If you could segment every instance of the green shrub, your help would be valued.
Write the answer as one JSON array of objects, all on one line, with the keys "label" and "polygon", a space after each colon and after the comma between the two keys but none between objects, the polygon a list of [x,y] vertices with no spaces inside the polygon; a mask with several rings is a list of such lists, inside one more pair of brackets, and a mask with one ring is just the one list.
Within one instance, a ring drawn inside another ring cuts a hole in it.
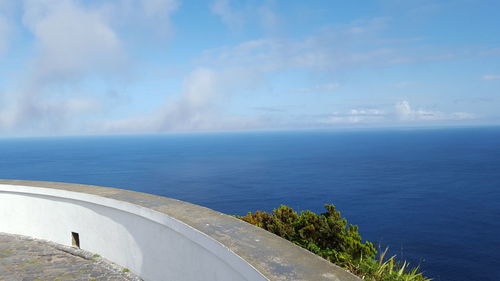
[{"label": "green shrub", "polygon": [[347,220],[337,211],[334,205],[325,205],[326,212],[318,215],[310,211],[303,211],[299,214],[288,206],[282,205],[271,213],[257,211],[238,218],[264,229],[290,241],[340,266],[366,280],[375,281],[428,281],[432,279],[424,278],[418,267],[410,268],[408,262],[397,262],[394,256],[385,260],[387,249],[376,259],[377,251],[372,243],[367,241],[363,242],[357,226],[348,224]]}]

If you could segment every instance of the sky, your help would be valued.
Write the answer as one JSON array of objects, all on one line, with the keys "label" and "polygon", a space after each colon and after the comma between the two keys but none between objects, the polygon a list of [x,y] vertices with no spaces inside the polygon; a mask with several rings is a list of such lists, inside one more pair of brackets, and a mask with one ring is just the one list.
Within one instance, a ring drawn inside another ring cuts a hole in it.
[{"label": "sky", "polygon": [[500,0],[392,0],[340,1],[206,0],[0,0],[0,137],[19,136],[86,135],[218,131],[324,129],[435,126],[469,126],[500,125]]}]

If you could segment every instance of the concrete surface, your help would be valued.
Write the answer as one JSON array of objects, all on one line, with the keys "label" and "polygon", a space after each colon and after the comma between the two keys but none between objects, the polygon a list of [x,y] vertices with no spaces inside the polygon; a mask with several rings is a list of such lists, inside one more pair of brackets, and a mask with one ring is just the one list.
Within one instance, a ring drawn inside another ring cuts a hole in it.
[{"label": "concrete surface", "polygon": [[210,209],[173,199],[125,190],[75,184],[44,182],[5,180],[0,180],[0,221],[10,222],[0,225],[0,231],[32,236],[71,246],[70,231],[79,232],[83,249],[100,254],[104,257],[122,266],[129,268],[145,280],[279,280],[355,281],[360,279],[323,259],[273,234],[234,218]]},{"label": "concrete surface", "polygon": [[141,279],[131,273],[127,273],[125,269],[108,262],[96,255],[81,250],[65,247],[52,243],[21,236],[0,233],[0,280],[11,281],[53,281],[57,280],[62,281],[68,280],[81,281],[140,281]]}]

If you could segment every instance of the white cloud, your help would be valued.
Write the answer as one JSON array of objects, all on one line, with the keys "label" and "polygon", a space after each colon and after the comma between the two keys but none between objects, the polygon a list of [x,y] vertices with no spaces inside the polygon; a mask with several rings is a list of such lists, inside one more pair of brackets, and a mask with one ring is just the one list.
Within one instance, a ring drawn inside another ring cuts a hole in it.
[{"label": "white cloud", "polygon": [[4,0],[0,0],[0,58],[6,52],[8,47],[11,33],[12,25],[7,15],[7,11],[9,7],[5,1]]},{"label": "white cloud", "polygon": [[171,15],[179,6],[179,2],[175,0],[142,0],[142,3],[146,16],[151,17],[156,17],[163,18]]},{"label": "white cloud", "polygon": [[217,95],[222,91],[221,87],[222,85],[220,79],[222,79],[215,71],[205,68],[198,68],[189,75],[184,83],[184,89],[182,93],[166,106],[161,114],[160,127],[161,130],[171,130],[188,129],[188,130],[205,128],[208,124],[204,122],[210,122],[214,101],[218,98]]},{"label": "white cloud", "polygon": [[475,119],[475,115],[469,113],[463,112],[444,113],[439,111],[432,111],[421,109],[413,109],[410,105],[408,101],[402,101],[395,104],[394,109],[389,111],[376,108],[370,108],[352,109],[346,112],[335,112],[326,116],[323,116],[317,120],[320,125],[338,125],[361,124],[389,124],[393,122],[421,122],[444,121],[451,121]]},{"label": "white cloud", "polygon": [[25,4],[25,12],[23,18],[24,23],[33,33],[37,41],[39,53],[35,63],[40,80],[54,76],[66,76],[74,74],[79,75],[87,71],[100,71],[118,68],[124,62],[124,52],[122,44],[102,13],[99,9],[89,9],[82,6],[77,1],[65,0],[58,1],[50,0],[41,1],[27,0]]},{"label": "white cloud", "polygon": [[496,55],[500,54],[500,48],[491,48],[493,49],[484,50],[479,52],[480,57],[481,56]]},{"label": "white cloud", "polygon": [[18,101],[16,105],[0,111],[0,130],[7,133],[12,131],[19,134],[34,132],[49,134],[64,132],[67,133],[73,130],[80,133],[84,133],[89,128],[75,127],[74,119],[82,114],[90,114],[99,110],[102,104],[97,100],[88,98],[69,98],[62,100],[49,100],[39,99],[36,103]]},{"label": "white cloud", "polygon": [[317,93],[328,92],[332,92],[336,90],[340,87],[340,84],[336,82],[331,82],[329,83],[319,84],[311,86],[312,87],[303,88],[296,90],[296,92],[305,93]]},{"label": "white cloud", "polygon": [[179,0],[104,0],[103,9],[111,20],[117,25],[135,33],[134,36],[136,40],[144,40],[150,43],[153,38],[156,41],[160,39],[158,43],[153,41],[153,45],[157,45],[169,37],[172,28],[171,17],[174,12],[179,8],[180,4]]},{"label": "white cloud", "polygon": [[264,31],[271,32],[277,32],[281,24],[281,20],[276,10],[274,0],[266,0],[260,4],[255,1],[247,1],[243,3],[232,0],[213,0],[210,5],[211,12],[219,17],[222,22],[233,31],[241,31],[246,26],[258,24]]},{"label": "white cloud", "polygon": [[258,126],[255,120],[234,116],[227,116],[222,108],[225,101],[231,98],[232,93],[254,86],[258,83],[259,78],[256,72],[246,69],[230,69],[223,71],[218,71],[208,68],[199,67],[192,71],[185,79],[182,91],[172,97],[168,98],[165,104],[161,106],[154,112],[148,115],[105,122],[101,130],[105,132],[155,132],[178,131],[211,130],[220,130],[254,128]]},{"label": "white cloud", "polygon": [[500,80],[500,74],[486,74],[482,76],[482,80]]},{"label": "white cloud", "polygon": [[34,35],[36,52],[31,61],[28,69],[20,79],[22,88],[10,92],[15,98],[8,103],[12,106],[2,114],[0,124],[3,124],[3,130],[30,131],[53,131],[64,130],[65,125],[71,123],[70,119],[75,117],[87,110],[92,110],[96,107],[83,106],[89,98],[77,96],[67,91],[63,91],[65,85],[75,85],[78,89],[78,82],[88,75],[96,75],[105,76],[109,73],[119,72],[126,59],[122,44],[116,33],[110,25],[100,6],[84,7],[80,2],[73,0],[25,0],[23,8],[23,22],[27,29]]},{"label": "white cloud", "polygon": [[[72,126],[79,117],[99,109],[105,102],[95,100],[87,92],[77,90],[88,76],[96,76],[103,81],[122,75],[134,63],[129,54],[134,45],[144,44],[142,36],[148,36],[160,29],[161,41],[171,30],[170,16],[178,9],[180,2],[176,0],[108,0],[96,1],[74,0],[25,0],[22,8],[24,25],[34,36],[34,50],[32,60],[19,80],[20,89],[7,89],[8,96],[15,96],[0,113],[0,128],[16,130],[63,130]],[[100,122],[104,131],[124,132],[186,130],[207,130],[237,128],[253,128],[266,125],[257,117],[246,118],[230,112],[224,107],[234,95],[243,95],[266,81],[262,78],[269,73],[290,70],[325,71],[423,61],[423,54],[410,52],[401,48],[397,40],[386,40],[380,34],[387,24],[386,19],[373,19],[326,27],[316,34],[294,39],[278,39],[274,37],[253,40],[205,52],[203,57],[195,62],[194,70],[186,76],[182,90],[170,97],[153,112],[139,116]],[[323,122],[330,124],[375,122],[400,120],[457,120],[474,118],[471,114],[460,112],[448,114],[412,108],[404,102],[396,106],[397,112],[378,109],[354,109],[341,113],[330,114]],[[213,0],[210,7],[213,13],[232,29],[240,29],[247,23],[258,21],[264,29],[272,30],[280,25],[280,18],[271,1],[238,5],[228,0]],[[340,85],[332,78],[332,82],[305,87],[302,92],[334,92]],[[7,46],[10,27],[2,22],[2,15],[0,9],[0,51]]]},{"label": "white cloud", "polygon": [[[34,52],[22,74],[18,76],[17,88],[6,89],[8,98],[0,114],[0,131],[17,133],[28,132],[42,132],[47,133],[55,131],[63,132],[87,117],[106,103],[105,96],[101,96],[99,103],[95,99],[95,93],[80,90],[84,87],[86,79],[97,79],[104,84],[117,78],[123,79],[133,62],[129,56],[127,46],[145,45],[146,34],[154,35],[154,29],[170,31],[170,16],[178,8],[178,0],[106,0],[93,3],[81,0],[24,0],[19,8],[24,28],[33,35]],[[142,38],[122,36],[122,28],[127,28],[127,33],[130,26],[134,26]],[[5,45],[5,28],[0,8],[0,48]]]},{"label": "white cloud", "polygon": [[[374,19],[369,21],[359,21],[348,25],[331,27],[318,34],[297,40],[284,40],[271,38],[251,40],[239,44],[206,51],[196,64],[206,66],[205,71],[196,70],[185,80],[190,82],[184,86],[184,90],[175,97],[168,100],[166,105],[159,108],[157,112],[147,117],[147,121],[116,120],[111,122],[115,125],[108,126],[108,130],[131,130],[130,124],[152,124],[148,130],[195,130],[226,129],[232,127],[232,118],[222,106],[234,92],[238,94],[256,86],[248,82],[249,77],[261,77],[270,73],[293,69],[302,69],[314,71],[370,66],[387,65],[387,61],[393,61],[404,57],[399,50],[375,44],[379,37],[377,33],[384,28],[386,21],[381,19]],[[380,109],[353,109],[344,113],[336,113],[321,117],[320,124],[356,123],[379,123],[399,120],[398,114]],[[298,90],[304,92],[334,92],[340,85],[335,82],[315,85]],[[221,13],[232,13],[233,11],[229,1],[216,1],[217,7],[211,7]],[[258,121],[275,122],[277,120],[247,119],[243,122],[252,126],[269,126]],[[245,69],[244,75],[235,74],[235,69]],[[469,118],[465,115],[455,114],[452,118]],[[425,112],[419,111],[413,115],[418,115],[420,120]],[[353,48],[345,48],[352,44]],[[314,121],[319,121],[316,115]]]},{"label": "white cloud", "polygon": [[382,116],[386,114],[383,110],[377,109],[351,109],[350,113],[351,115],[364,116]]},{"label": "white cloud", "polygon": [[347,124],[370,123],[375,123],[385,121],[387,120],[387,114],[385,111],[378,109],[352,109],[345,113],[336,112],[330,115],[325,118],[320,119],[319,123],[322,124],[332,125],[337,124]]},{"label": "white cloud", "polygon": [[249,65],[256,66],[267,71],[275,71],[284,69],[297,68],[306,69],[314,71],[337,70],[343,70],[351,68],[387,66],[397,64],[411,63],[436,59],[434,54],[428,54],[426,50],[404,49],[399,43],[386,40],[381,36],[381,31],[386,27],[386,19],[375,18],[371,20],[357,21],[344,25],[335,25],[326,27],[315,34],[297,39],[280,39],[272,37],[247,41],[234,46],[227,46],[206,51],[199,62],[213,66]]},{"label": "white cloud", "polygon": [[7,23],[7,19],[0,14],[0,55],[4,54],[7,48],[8,44],[10,30],[10,26],[8,22]]},{"label": "white cloud", "polygon": [[473,114],[465,112],[456,112],[451,114],[451,120],[462,120],[475,119],[477,118],[475,114]]},{"label": "white cloud", "polygon": [[421,109],[412,109],[408,101],[400,101],[395,106],[396,112],[399,117],[400,121],[427,121],[450,120],[461,120],[474,119],[475,115],[469,113],[463,112],[445,113],[438,111],[432,111]]},{"label": "white cloud", "polygon": [[266,1],[257,9],[262,27],[267,31],[274,32],[278,31],[278,30],[281,25],[281,20],[277,13],[276,14],[276,10],[274,6],[274,1]]},{"label": "white cloud", "polygon": [[232,7],[231,6],[230,0],[214,0],[211,5],[210,8],[212,12],[220,17],[223,23],[230,27],[231,29],[236,30],[241,29],[244,23],[243,14]]},{"label": "white cloud", "polygon": [[124,40],[134,40],[128,37],[126,39],[120,38],[120,27],[131,27],[142,28],[138,33],[136,40],[132,45],[141,43],[144,39],[143,34],[149,34],[151,29],[160,28],[167,32],[170,28],[169,18],[179,5],[178,0],[129,0],[103,1],[92,5],[80,0],[24,0],[24,7],[23,22],[35,37],[39,53],[34,62],[41,76],[59,75],[66,76],[70,75],[74,72],[78,75],[88,72],[100,74],[121,71],[128,60],[126,46],[129,42]]},{"label": "white cloud", "polygon": [[416,83],[415,82],[401,81],[403,82],[398,82],[393,84],[394,87],[399,88],[405,88],[410,87],[416,85]]}]

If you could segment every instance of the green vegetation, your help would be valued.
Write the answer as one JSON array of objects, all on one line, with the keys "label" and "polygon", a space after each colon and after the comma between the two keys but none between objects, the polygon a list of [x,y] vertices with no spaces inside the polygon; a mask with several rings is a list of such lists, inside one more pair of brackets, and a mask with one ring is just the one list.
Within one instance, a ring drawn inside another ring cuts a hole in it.
[{"label": "green vegetation", "polygon": [[344,268],[365,280],[374,281],[427,281],[431,280],[423,276],[418,267],[410,268],[406,261],[402,262],[396,261],[395,256],[385,259],[387,249],[377,257],[377,251],[372,243],[367,241],[363,243],[357,226],[348,224],[347,220],[341,217],[340,212],[336,210],[334,205],[325,205],[327,212],[318,215],[310,211],[304,211],[299,214],[288,206],[282,205],[271,213],[257,211],[238,218],[264,229],[290,241]]}]

